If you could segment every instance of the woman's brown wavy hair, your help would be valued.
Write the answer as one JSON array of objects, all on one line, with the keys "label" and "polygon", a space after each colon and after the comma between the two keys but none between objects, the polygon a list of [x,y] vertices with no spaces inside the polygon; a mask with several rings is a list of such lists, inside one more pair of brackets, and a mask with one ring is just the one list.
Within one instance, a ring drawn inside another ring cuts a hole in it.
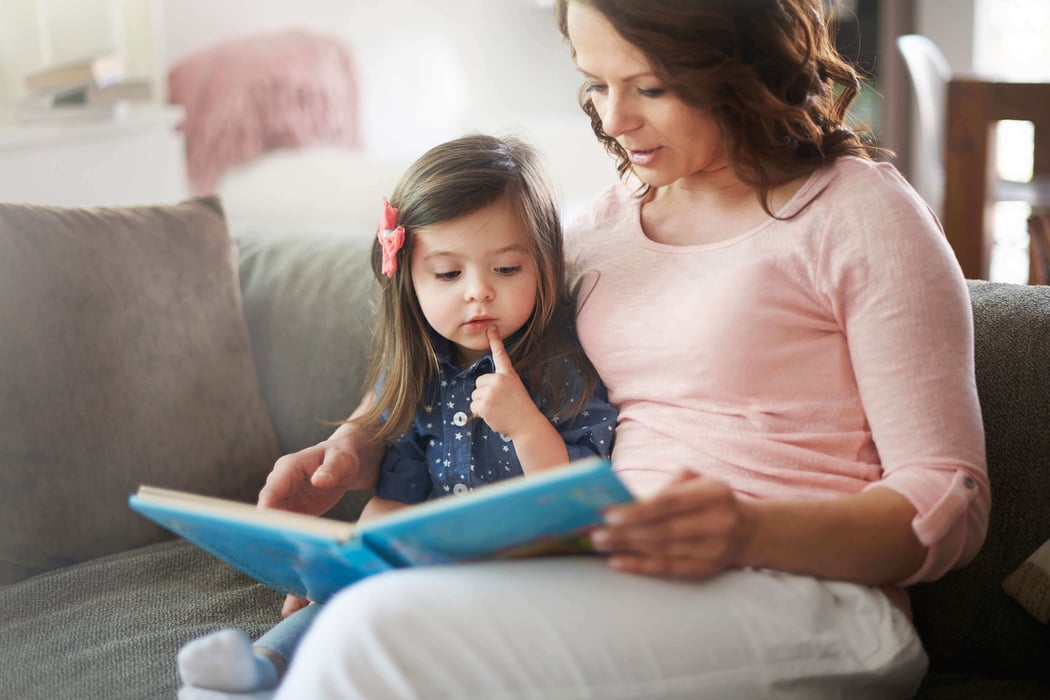
[{"label": "woman's brown wavy hair", "polygon": [[[399,266],[391,279],[381,272],[382,252],[377,239],[372,248],[372,268],[379,285],[378,324],[364,391],[377,393],[371,409],[354,421],[378,427],[377,439],[389,442],[405,433],[424,399],[426,384],[438,374],[439,364],[429,328],[417,299],[411,275],[411,256],[417,229],[463,217],[504,200],[518,216],[528,236],[538,275],[535,307],[518,338],[508,351],[517,373],[548,417],[574,415],[597,386],[597,374],[576,341],[574,329],[575,305],[566,280],[562,232],[555,191],[536,151],[520,138],[470,135],[441,144],[427,151],[406,170],[389,198],[391,206],[399,210],[396,224],[405,227],[405,244],[397,256]],[[577,396],[566,396],[572,366],[583,374],[583,393]]]},{"label": "woman's brown wavy hair", "polygon": [[[642,51],[666,87],[689,105],[710,110],[722,131],[728,162],[740,179],[756,188],[763,208],[771,215],[769,198],[772,187],[805,175],[846,155],[871,159],[879,149],[865,143],[845,122],[848,108],[860,92],[860,80],[854,68],[837,52],[823,0],[556,0],[556,19],[561,32],[568,40],[567,14],[570,1],[586,5],[600,12],[624,39]],[[632,170],[626,151],[602,129],[601,119],[589,96],[581,90],[580,102],[598,139],[617,160],[617,170],[623,178]]]}]

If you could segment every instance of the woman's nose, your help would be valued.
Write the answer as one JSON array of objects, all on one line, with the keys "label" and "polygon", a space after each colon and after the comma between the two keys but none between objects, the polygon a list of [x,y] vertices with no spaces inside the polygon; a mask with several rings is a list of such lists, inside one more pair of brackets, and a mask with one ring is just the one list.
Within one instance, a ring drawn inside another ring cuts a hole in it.
[{"label": "woman's nose", "polygon": [[637,117],[630,104],[630,100],[621,92],[610,92],[599,111],[604,132],[611,137],[615,138],[637,127]]}]

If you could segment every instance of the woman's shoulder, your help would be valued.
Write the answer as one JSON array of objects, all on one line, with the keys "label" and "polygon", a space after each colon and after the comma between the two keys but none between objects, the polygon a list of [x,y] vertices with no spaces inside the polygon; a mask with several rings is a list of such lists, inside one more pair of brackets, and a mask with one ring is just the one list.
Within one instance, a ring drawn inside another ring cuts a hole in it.
[{"label": "woman's shoulder", "polygon": [[801,213],[808,213],[837,228],[851,230],[865,226],[884,231],[886,222],[899,219],[921,220],[936,230],[940,228],[929,206],[891,163],[872,161],[855,157],[844,157],[812,174],[784,213],[789,217]]},{"label": "woman's shoulder", "polygon": [[846,197],[858,199],[874,199],[897,198],[903,195],[911,198],[916,192],[891,162],[873,161],[857,157],[842,157],[817,173],[815,179],[818,186],[814,189],[833,193],[838,197]]},{"label": "woman's shoulder", "polygon": [[[828,280],[877,280],[904,288],[907,279],[930,274],[934,267],[950,276],[957,266],[939,221],[928,205],[892,164],[849,157],[843,158],[814,175],[810,182],[809,206],[801,211],[802,220],[811,223],[807,228],[816,277]],[[839,283],[827,282],[827,288],[841,288]]]},{"label": "woman's shoulder", "polygon": [[638,203],[636,191],[626,184],[621,182],[616,182],[602,190],[577,212],[571,218],[566,231],[571,235],[581,231],[600,227],[612,220],[620,217],[626,211],[637,207]]}]

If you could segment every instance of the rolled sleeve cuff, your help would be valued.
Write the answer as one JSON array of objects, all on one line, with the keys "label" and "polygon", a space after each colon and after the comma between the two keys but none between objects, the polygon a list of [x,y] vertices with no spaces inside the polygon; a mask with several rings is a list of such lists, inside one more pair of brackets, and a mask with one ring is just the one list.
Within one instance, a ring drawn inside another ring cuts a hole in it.
[{"label": "rolled sleeve cuff", "polygon": [[927,547],[927,555],[921,567],[900,584],[905,585],[938,579],[949,571],[969,563],[980,548],[986,535],[990,502],[989,482],[984,471],[973,467],[940,467],[916,466],[897,469],[869,487],[880,486],[892,489],[908,499],[917,510],[912,527],[920,543]]},{"label": "rolled sleeve cuff", "polygon": [[607,401],[604,387],[600,385],[584,404],[578,413],[567,422],[560,424],[555,424],[566,445],[570,461],[596,456],[606,459],[610,459],[614,437],[618,412]]}]

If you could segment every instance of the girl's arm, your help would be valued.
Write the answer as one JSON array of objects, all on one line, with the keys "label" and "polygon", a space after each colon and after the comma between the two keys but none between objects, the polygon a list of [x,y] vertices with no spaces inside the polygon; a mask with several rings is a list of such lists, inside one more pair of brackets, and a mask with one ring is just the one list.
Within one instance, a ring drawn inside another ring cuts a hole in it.
[{"label": "girl's arm", "polygon": [[356,522],[360,523],[375,519],[410,506],[411,504],[395,500],[374,496],[367,502]]}]

